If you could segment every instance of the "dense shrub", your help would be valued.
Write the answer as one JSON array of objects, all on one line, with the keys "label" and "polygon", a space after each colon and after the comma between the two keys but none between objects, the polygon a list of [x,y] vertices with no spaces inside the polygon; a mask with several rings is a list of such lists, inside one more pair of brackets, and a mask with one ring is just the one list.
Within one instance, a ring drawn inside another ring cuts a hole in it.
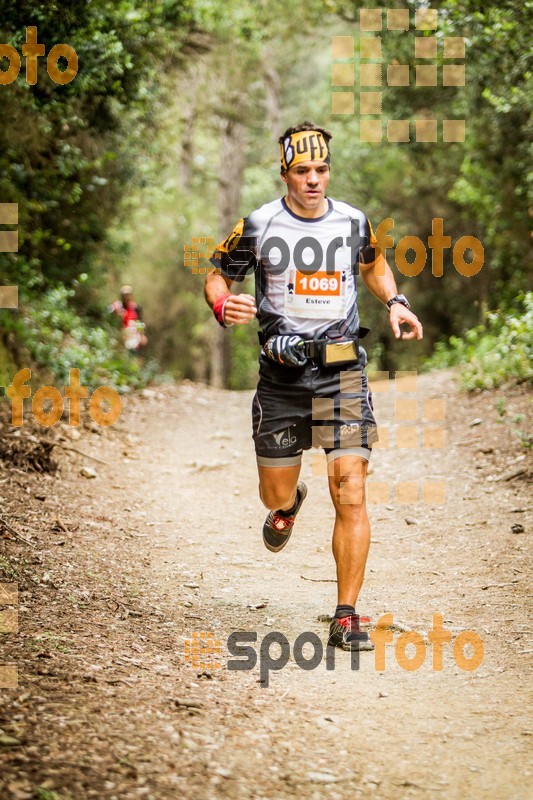
[{"label": "dense shrub", "polygon": [[516,309],[506,312],[487,312],[485,323],[466,332],[462,338],[453,336],[445,343],[437,343],[434,354],[425,364],[425,369],[461,365],[460,379],[463,387],[469,390],[495,388],[509,382],[518,382],[533,381],[533,292],[527,292],[516,299]]},{"label": "dense shrub", "polygon": [[93,388],[104,383],[113,385],[118,391],[127,391],[128,386],[139,388],[155,375],[155,362],[141,363],[137,357],[126,351],[122,343],[118,327],[115,331],[111,322],[107,325],[94,325],[87,319],[82,319],[73,308],[70,302],[76,291],[61,285],[48,291],[12,316],[10,322],[6,322],[8,329],[14,333],[17,345],[24,353],[16,360],[24,366],[38,365],[39,369],[49,372],[60,385],[68,384],[70,368],[79,368],[81,383]]}]

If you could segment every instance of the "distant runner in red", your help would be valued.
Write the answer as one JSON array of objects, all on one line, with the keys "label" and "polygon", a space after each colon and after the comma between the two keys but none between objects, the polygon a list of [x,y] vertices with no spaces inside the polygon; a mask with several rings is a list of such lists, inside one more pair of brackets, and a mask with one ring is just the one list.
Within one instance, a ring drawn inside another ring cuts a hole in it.
[{"label": "distant runner in red", "polygon": [[[371,531],[366,508],[365,482],[372,445],[378,438],[371,396],[364,370],[368,357],[358,342],[368,330],[360,328],[357,300],[357,276],[359,272],[370,292],[387,308],[395,338],[422,339],[422,327],[404,295],[399,295],[391,269],[378,248],[370,223],[363,211],[325,195],[330,176],[330,132],[310,122],[287,129],[279,139],[281,154],[281,178],[287,189],[286,196],[265,204],[239,222],[228,238],[217,247],[210,262],[217,268],[206,277],[205,296],[219,324],[225,327],[258,319],[260,327],[259,381],[252,405],[253,432],[259,475],[261,500],[270,511],[263,526],[263,540],[269,551],[280,552],[289,540],[297,514],[308,492],[299,477],[303,450],[322,446],[327,456],[330,495],[336,512],[332,545],[337,570],[338,602],[329,633],[329,643],[349,650],[374,648],[366,631],[362,631],[355,606],[363,582]],[[255,276],[255,296],[233,293],[234,282],[240,283],[252,271]],[[403,322],[410,327],[407,333],[399,328]]]},{"label": "distant runner in red", "polygon": [[121,317],[122,321],[122,333],[124,344],[127,349],[139,354],[148,341],[144,331],[145,326],[142,320],[142,312],[140,307],[133,298],[133,291],[132,287],[128,285],[123,285],[120,291],[120,300],[116,301],[109,306],[109,311]]}]

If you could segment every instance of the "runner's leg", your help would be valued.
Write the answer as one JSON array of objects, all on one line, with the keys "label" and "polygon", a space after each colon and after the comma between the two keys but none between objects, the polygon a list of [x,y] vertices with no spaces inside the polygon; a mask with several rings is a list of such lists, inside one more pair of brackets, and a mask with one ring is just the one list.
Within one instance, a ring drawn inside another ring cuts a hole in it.
[{"label": "runner's leg", "polygon": [[365,485],[368,463],[366,459],[352,455],[343,455],[332,460],[328,465],[328,473],[329,487],[336,514],[332,545],[337,571],[338,605],[346,605],[355,606],[363,581],[370,540],[370,527],[366,507]]},{"label": "runner's leg", "polygon": [[298,480],[301,468],[301,464],[296,465],[275,467],[258,465],[259,481],[259,495],[264,505],[271,510],[285,510],[293,508],[296,498],[296,492]]}]

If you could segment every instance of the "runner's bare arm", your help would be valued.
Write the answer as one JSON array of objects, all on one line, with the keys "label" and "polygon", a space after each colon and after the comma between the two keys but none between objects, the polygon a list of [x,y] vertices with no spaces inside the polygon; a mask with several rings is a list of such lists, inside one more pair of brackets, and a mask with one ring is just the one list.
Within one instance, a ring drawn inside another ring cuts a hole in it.
[{"label": "runner's bare arm", "polygon": [[[251,321],[255,316],[257,312],[254,298],[248,294],[242,294],[236,295],[231,293],[224,307],[224,320],[226,324],[245,324]],[[206,279],[204,292],[207,303],[212,308],[218,298],[227,295],[231,288],[233,281],[228,277],[222,275],[214,270],[206,276]]]},{"label": "runner's bare arm", "polygon": [[[359,261],[359,269],[366,286],[378,300],[384,304],[399,293],[397,288],[393,273],[383,255],[381,253],[375,261],[368,264]],[[416,338],[420,340],[423,336],[423,328],[415,314],[400,303],[396,303],[391,306],[390,313],[390,322],[395,338],[410,339]],[[410,328],[410,332],[402,332],[399,326],[405,322]]]}]

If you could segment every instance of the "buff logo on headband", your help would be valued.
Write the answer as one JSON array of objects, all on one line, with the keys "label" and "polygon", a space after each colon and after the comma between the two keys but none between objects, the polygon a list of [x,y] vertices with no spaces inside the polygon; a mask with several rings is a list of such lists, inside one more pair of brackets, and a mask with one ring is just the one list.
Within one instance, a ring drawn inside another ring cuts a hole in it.
[{"label": "buff logo on headband", "polygon": [[281,144],[281,156],[282,170],[287,170],[291,167],[305,161],[313,161],[318,160],[330,164],[330,154],[327,143],[322,133],[318,131],[300,131],[285,138]]}]

